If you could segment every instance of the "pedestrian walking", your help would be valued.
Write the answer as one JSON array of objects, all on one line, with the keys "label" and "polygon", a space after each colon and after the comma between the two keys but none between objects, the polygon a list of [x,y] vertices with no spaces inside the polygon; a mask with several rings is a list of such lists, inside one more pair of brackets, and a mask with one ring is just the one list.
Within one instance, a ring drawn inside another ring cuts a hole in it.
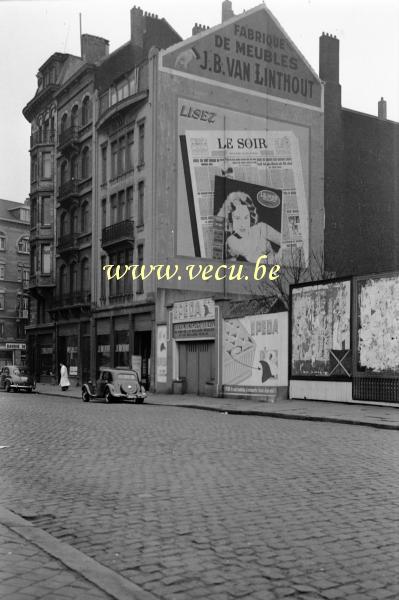
[{"label": "pedestrian walking", "polygon": [[60,381],[59,385],[60,385],[62,391],[67,391],[70,385],[70,382],[68,376],[68,370],[66,366],[62,363],[60,363]]}]

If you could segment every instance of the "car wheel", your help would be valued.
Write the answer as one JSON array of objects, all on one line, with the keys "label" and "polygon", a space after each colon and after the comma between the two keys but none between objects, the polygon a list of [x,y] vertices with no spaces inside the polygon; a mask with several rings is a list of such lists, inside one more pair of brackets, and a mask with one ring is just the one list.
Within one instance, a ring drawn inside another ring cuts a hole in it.
[{"label": "car wheel", "polygon": [[104,397],[105,399],[105,403],[110,403],[112,400],[112,396],[110,391],[108,387],[105,391],[105,395]]},{"label": "car wheel", "polygon": [[85,402],[89,402],[90,398],[90,396],[87,390],[85,389],[86,390],[82,390],[82,401]]},{"label": "car wheel", "polygon": [[6,393],[10,392],[11,389],[11,385],[9,381],[6,381],[5,384],[5,389],[4,387]]}]

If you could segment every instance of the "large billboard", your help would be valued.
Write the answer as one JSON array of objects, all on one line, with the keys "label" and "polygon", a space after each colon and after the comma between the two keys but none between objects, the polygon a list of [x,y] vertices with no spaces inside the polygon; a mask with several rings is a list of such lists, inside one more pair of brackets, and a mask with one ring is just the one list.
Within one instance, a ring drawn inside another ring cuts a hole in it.
[{"label": "large billboard", "polygon": [[374,375],[399,376],[399,274],[394,274],[390,276],[370,277],[357,281],[357,370],[366,374]]},{"label": "large billboard", "polygon": [[195,80],[203,81],[229,89],[240,89],[246,93],[266,97],[289,104],[299,104],[315,110],[322,110],[322,88],[319,78],[273,16],[265,6],[258,6],[244,14],[191,38],[166,50],[161,53],[161,69],[166,72]]},{"label": "large billboard", "polygon": [[250,115],[180,98],[178,102],[179,151],[177,248],[178,254],[213,259],[232,259],[255,262],[260,255],[267,254],[271,263],[291,263],[294,250],[301,249],[307,261],[309,252],[308,196],[309,192],[309,128]]},{"label": "large billboard", "polygon": [[351,377],[351,338],[350,334],[351,302],[351,282],[346,280],[295,287],[292,289],[291,306],[291,377],[320,377],[344,379]]},{"label": "large billboard", "polygon": [[243,393],[247,395],[255,395],[268,394],[271,388],[283,387],[288,385],[288,320],[287,313],[276,313],[272,314],[263,314],[230,319],[224,319],[223,324],[223,371],[222,382],[226,393]]}]

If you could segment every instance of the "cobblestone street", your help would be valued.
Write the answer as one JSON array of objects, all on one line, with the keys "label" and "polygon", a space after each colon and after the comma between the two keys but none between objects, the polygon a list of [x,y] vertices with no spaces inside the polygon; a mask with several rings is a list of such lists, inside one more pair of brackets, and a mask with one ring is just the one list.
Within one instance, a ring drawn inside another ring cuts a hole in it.
[{"label": "cobblestone street", "polygon": [[[1,504],[30,522],[164,600],[225,599],[245,598],[256,600],[288,598],[314,600],[318,599],[373,600],[399,598],[399,432],[348,425],[239,416],[167,406],[82,403],[78,400],[47,396],[0,393]],[[4,572],[3,556],[0,571]]]}]

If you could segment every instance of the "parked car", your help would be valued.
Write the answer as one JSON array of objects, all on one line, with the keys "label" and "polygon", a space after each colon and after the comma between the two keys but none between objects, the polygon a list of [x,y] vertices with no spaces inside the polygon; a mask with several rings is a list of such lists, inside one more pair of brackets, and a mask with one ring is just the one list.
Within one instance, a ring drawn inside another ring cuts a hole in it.
[{"label": "parked car", "polygon": [[29,372],[27,368],[14,365],[8,365],[1,368],[0,375],[0,388],[4,389],[6,392],[15,391],[23,391],[32,392],[36,386],[34,379]]},{"label": "parked car", "polygon": [[123,400],[138,403],[143,403],[146,396],[145,389],[140,380],[136,371],[125,368],[115,368],[101,367],[97,381],[95,383],[90,380],[82,386],[82,401],[87,402],[93,399],[104,398],[106,403],[116,400]]}]

